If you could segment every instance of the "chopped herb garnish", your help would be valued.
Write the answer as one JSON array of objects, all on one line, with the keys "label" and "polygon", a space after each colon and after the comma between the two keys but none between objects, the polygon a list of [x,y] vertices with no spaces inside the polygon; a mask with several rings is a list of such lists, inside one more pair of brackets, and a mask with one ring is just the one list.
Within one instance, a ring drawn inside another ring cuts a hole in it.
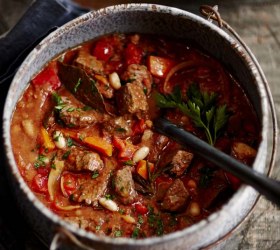
[{"label": "chopped herb garnish", "polygon": [[123,165],[133,166],[135,163],[134,164],[133,160],[129,160],[124,162],[123,161]]},{"label": "chopped herb garnish", "polygon": [[78,81],[74,87],[73,91],[75,92],[73,93],[76,93],[82,81],[80,77],[78,80]]},{"label": "chopped herb garnish", "polygon": [[226,106],[227,105],[217,106],[216,102],[217,100],[217,94],[210,92],[201,92],[197,84],[192,84],[189,88],[187,94],[188,100],[185,102],[183,102],[180,89],[179,87],[175,87],[173,93],[167,95],[163,95],[159,93],[156,93],[155,97],[157,105],[162,108],[177,108],[190,117],[195,125],[199,128],[203,129],[208,140],[209,144],[214,145],[218,136],[220,132],[224,127],[228,120],[229,116]]},{"label": "chopped herb garnish", "polygon": [[124,133],[128,131],[124,128],[120,127],[117,127],[116,126],[115,131],[123,133]]},{"label": "chopped herb garnish", "polygon": [[144,94],[147,95],[147,88],[145,86],[143,89]]},{"label": "chopped herb garnish", "polygon": [[67,159],[69,156],[71,152],[71,150],[66,151],[62,156],[62,159]]},{"label": "chopped herb garnish", "polygon": [[52,162],[51,167],[52,169],[56,169],[56,165],[53,163]]},{"label": "chopped herb garnish", "polygon": [[111,194],[107,194],[106,193],[105,198],[109,200],[113,200],[114,198],[115,197]]},{"label": "chopped herb garnish", "polygon": [[116,230],[114,233],[115,237],[121,237],[122,235],[122,231],[120,230]]},{"label": "chopped herb garnish", "polygon": [[45,155],[39,154],[37,159],[34,164],[34,166],[35,168],[44,167],[46,166],[46,161],[47,163],[48,159]]},{"label": "chopped herb garnish", "polygon": [[135,238],[135,239],[139,237],[140,229],[136,227],[135,227],[132,233],[131,238]]},{"label": "chopped herb garnish", "polygon": [[53,92],[52,95],[52,97],[56,104],[59,105],[63,104],[63,102],[61,96],[59,95],[55,92]]},{"label": "chopped herb garnish", "polygon": [[138,217],[138,222],[139,224],[143,224],[144,220],[143,221],[143,217],[144,216],[140,215]]},{"label": "chopped herb garnish", "polygon": [[125,210],[123,209],[119,209],[119,213],[122,215],[126,214],[125,213]]},{"label": "chopped herb garnish", "polygon": [[96,171],[95,173],[94,171],[91,177],[92,179],[96,179],[99,175],[99,172]]},{"label": "chopped herb garnish", "polygon": [[74,145],[73,141],[69,136],[67,139],[67,146],[70,147]]},{"label": "chopped herb garnish", "polygon": [[74,107],[70,107],[65,111],[70,112],[76,111],[75,110],[75,108]]},{"label": "chopped herb garnish", "polygon": [[95,228],[96,231],[99,231],[101,228],[100,224],[99,226],[98,224]]},{"label": "chopped herb garnish", "polygon": [[93,109],[89,106],[85,106],[81,109],[84,111],[92,110]]}]

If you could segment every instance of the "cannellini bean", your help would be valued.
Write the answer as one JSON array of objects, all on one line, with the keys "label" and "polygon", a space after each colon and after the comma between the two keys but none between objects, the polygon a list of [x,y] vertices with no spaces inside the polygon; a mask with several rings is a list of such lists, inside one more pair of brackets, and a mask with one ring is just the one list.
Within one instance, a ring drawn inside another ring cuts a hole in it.
[{"label": "cannellini bean", "polygon": [[53,135],[54,142],[57,148],[62,149],[66,147],[66,140],[62,133],[59,131],[55,131]]},{"label": "cannellini bean", "polygon": [[105,208],[113,212],[116,211],[118,211],[118,206],[113,200],[107,199],[103,197],[99,199],[99,203]]},{"label": "cannellini bean", "polygon": [[143,141],[141,142],[146,141],[147,141],[153,136],[153,132],[149,129],[146,129],[146,131],[145,129],[141,139]]},{"label": "cannellini bean", "polygon": [[121,217],[128,223],[132,224],[136,224],[136,221],[132,216],[128,215],[122,215]]},{"label": "cannellini bean", "polygon": [[116,90],[120,89],[121,88],[121,84],[119,76],[116,72],[114,72],[110,74],[109,77],[109,81],[111,86]]},{"label": "cannellini bean", "polygon": [[22,126],[24,131],[29,137],[33,137],[35,132],[34,131],[34,125],[32,121],[33,120],[27,119],[22,121]]},{"label": "cannellini bean", "polygon": [[133,160],[135,162],[137,162],[146,158],[149,153],[150,150],[149,147],[143,146],[134,153]]},{"label": "cannellini bean", "polygon": [[192,216],[196,216],[200,215],[200,210],[201,212],[199,204],[196,202],[191,202],[189,206],[189,211]]}]

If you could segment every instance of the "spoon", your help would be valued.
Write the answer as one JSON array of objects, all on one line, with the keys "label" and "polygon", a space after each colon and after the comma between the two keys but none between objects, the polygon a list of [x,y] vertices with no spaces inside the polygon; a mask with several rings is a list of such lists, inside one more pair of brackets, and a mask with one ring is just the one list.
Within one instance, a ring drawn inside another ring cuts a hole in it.
[{"label": "spoon", "polygon": [[276,204],[280,207],[280,182],[267,177],[263,174],[259,173],[250,167],[240,162],[234,158],[226,154],[212,146],[190,133],[178,127],[174,124],[164,118],[159,118],[154,121],[154,127],[156,131],[172,139],[182,145],[190,147],[194,153],[225,170],[231,173],[237,177],[245,183],[251,186],[261,194],[265,196],[269,200]]}]

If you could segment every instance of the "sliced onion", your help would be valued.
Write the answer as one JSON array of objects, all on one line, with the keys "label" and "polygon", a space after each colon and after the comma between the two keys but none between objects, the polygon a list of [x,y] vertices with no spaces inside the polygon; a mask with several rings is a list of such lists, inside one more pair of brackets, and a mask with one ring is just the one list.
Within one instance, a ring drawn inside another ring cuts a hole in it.
[{"label": "sliced onion", "polygon": [[200,61],[200,63],[196,61],[185,61],[176,65],[172,68],[171,68],[166,77],[164,83],[163,87],[164,93],[171,93],[172,91],[172,90],[168,84],[169,81],[172,76],[178,71],[184,68],[188,68],[197,66],[197,65],[202,63]]},{"label": "sliced onion", "polygon": [[74,205],[62,206],[56,204],[55,206],[60,210],[67,211],[76,210],[74,209],[78,209],[82,206],[78,205]]},{"label": "sliced onion", "polygon": [[54,162],[55,168],[52,168],[49,174],[48,183],[48,190],[51,202],[52,200],[53,202],[57,184],[58,186],[58,180],[63,170],[64,166],[64,161],[55,160]]},{"label": "sliced onion", "polygon": [[63,196],[68,197],[68,195],[64,187],[64,176],[62,176],[60,180],[60,186]]}]

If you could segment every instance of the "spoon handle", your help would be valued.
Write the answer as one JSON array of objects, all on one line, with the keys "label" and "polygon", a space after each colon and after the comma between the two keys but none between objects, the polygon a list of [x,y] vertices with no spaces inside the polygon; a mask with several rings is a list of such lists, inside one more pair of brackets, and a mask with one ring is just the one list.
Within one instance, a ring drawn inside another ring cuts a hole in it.
[{"label": "spoon handle", "polygon": [[234,158],[226,154],[212,146],[190,133],[178,127],[167,120],[163,118],[159,118],[154,121],[154,126],[156,131],[167,136],[177,142],[184,146],[188,146],[192,149],[194,153],[214,164],[231,173],[237,177],[245,183],[248,184],[254,188],[261,194],[271,201],[280,206],[280,182],[269,178],[262,174],[254,170],[250,167],[240,162]]}]

